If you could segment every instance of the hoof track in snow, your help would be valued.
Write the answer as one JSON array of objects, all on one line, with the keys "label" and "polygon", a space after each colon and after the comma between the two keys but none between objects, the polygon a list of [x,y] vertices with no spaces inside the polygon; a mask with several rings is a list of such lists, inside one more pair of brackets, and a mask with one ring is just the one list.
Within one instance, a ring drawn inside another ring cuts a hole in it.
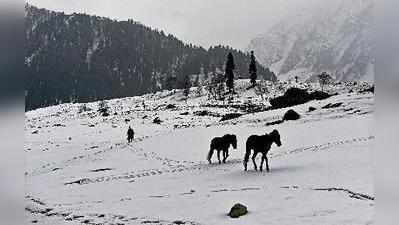
[{"label": "hoof track in snow", "polygon": [[[209,165],[199,164],[191,166],[187,166],[183,164],[177,165],[175,166],[170,164],[170,159],[158,157],[156,154],[145,154],[146,157],[154,157],[158,160],[164,160],[170,168],[166,169],[157,169],[145,170],[141,172],[130,172],[119,175],[102,176],[94,178],[84,178],[74,181],[70,182],[66,182],[65,185],[69,185],[74,184],[84,185],[94,183],[108,182],[112,181],[123,180],[128,180],[130,181],[146,177],[157,176],[170,173],[178,173],[188,171],[192,171],[212,168]],[[273,154],[271,158],[281,157],[287,155],[301,153],[307,151],[317,151],[326,150],[336,146],[351,144],[370,141],[374,140],[374,136],[365,137],[355,138],[350,139],[341,141],[329,142],[325,144],[317,145],[306,147],[299,148],[282,153],[278,154]],[[234,165],[238,163],[242,163],[241,159],[230,160],[229,163],[221,165]],[[180,163],[180,161],[173,160],[174,163]],[[218,168],[218,165],[213,167]],[[143,151],[142,149],[139,151]]]},{"label": "hoof track in snow", "polygon": [[344,192],[350,195],[348,196],[351,198],[362,200],[369,200],[374,201],[375,199],[374,197],[366,194],[354,192],[350,190],[342,188],[317,188],[312,190],[319,191],[324,191],[333,192],[331,191],[340,192]]},{"label": "hoof track in snow", "polygon": [[[74,158],[67,159],[59,163],[48,163],[44,165],[39,168],[32,171],[32,172],[26,175],[30,176],[34,176],[48,173],[63,169],[72,165],[73,164],[77,164],[82,161],[89,160],[93,159],[98,156],[114,150],[121,149],[123,149],[129,147],[131,148],[129,144],[121,143],[115,143],[110,147],[100,150],[86,154],[77,156],[72,157]],[[150,138],[150,136],[145,136],[140,138],[136,138],[134,142],[140,142],[148,138]],[[99,148],[98,146],[93,146],[87,149],[94,150],[95,150]],[[110,143],[106,143],[101,146],[105,146]]]},{"label": "hoof track in snow", "polygon": [[[317,191],[336,192],[343,192],[349,194],[349,197],[354,199],[363,200],[367,200],[374,201],[375,199],[376,198],[367,194],[360,193],[351,191],[351,190],[343,188],[313,188],[310,190]],[[282,188],[292,190],[298,190],[301,188],[298,186],[284,186],[280,188]]]},{"label": "hoof track in snow", "polygon": [[184,166],[178,166],[174,168],[168,169],[159,170],[157,169],[147,170],[140,172],[134,172],[126,173],[119,175],[104,176],[93,178],[83,178],[75,181],[63,183],[66,185],[70,185],[75,184],[84,185],[94,183],[98,183],[114,181],[121,180],[128,180],[130,181],[146,177],[157,176],[170,173],[182,173],[180,172],[199,170],[201,169],[201,165],[197,165],[197,166],[188,167]]},{"label": "hoof track in snow", "polygon": [[242,188],[240,189],[226,189],[214,190],[210,191],[213,193],[226,192],[236,192],[251,191],[257,191],[262,189],[260,188]]},{"label": "hoof track in snow", "polygon": [[[375,139],[375,137],[373,136],[368,136],[370,137],[365,137],[355,138],[339,141],[329,142],[324,144],[316,145],[305,147],[297,148],[286,152],[280,153],[271,154],[269,158],[276,158],[286,156],[288,155],[300,153],[308,151],[315,151],[313,152],[325,150],[338,146],[358,143],[367,142]],[[242,159],[233,159],[222,165],[233,165],[238,163],[242,163]]]},{"label": "hoof track in snow", "polygon": [[[59,221],[73,222],[77,223],[93,225],[104,225],[141,224],[174,225],[178,224],[185,225],[200,225],[192,221],[178,220],[171,221],[163,220],[156,220],[148,218],[142,217],[132,217],[121,215],[108,214],[92,213],[84,215],[75,214],[70,212],[60,211],[53,208],[47,207],[46,203],[36,200],[30,196],[25,197],[29,201],[25,209],[25,211],[31,214],[35,218],[50,217]],[[40,219],[33,219],[34,223],[38,223]]]},{"label": "hoof track in snow", "polygon": [[323,144],[306,147],[299,148],[282,153],[276,154],[274,154],[270,157],[280,157],[286,155],[299,153],[307,151],[318,151],[330,149],[330,148],[342,145],[358,143],[365,142],[367,142],[375,139],[375,137],[373,136],[368,136],[370,137],[366,137],[354,138],[340,141],[330,142]]}]

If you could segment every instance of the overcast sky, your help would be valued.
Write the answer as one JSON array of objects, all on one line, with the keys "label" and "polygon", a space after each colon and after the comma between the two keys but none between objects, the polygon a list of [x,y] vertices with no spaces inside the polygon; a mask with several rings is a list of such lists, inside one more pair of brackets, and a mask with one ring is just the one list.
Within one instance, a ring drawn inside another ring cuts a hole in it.
[{"label": "overcast sky", "polygon": [[181,40],[208,48],[211,45],[222,44],[245,50],[251,39],[267,31],[270,26],[276,23],[285,16],[290,15],[295,19],[295,14],[301,13],[306,8],[313,4],[312,2],[324,2],[329,0],[28,0],[28,2],[36,6],[67,13],[80,12],[108,17],[119,20],[125,20],[130,18],[143,24],[159,29],[176,36]]}]

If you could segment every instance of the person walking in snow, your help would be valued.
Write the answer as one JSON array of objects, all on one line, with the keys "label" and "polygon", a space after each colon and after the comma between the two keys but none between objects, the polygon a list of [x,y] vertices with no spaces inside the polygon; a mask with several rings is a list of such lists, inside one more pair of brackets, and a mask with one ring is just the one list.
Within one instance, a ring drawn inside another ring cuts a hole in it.
[{"label": "person walking in snow", "polygon": [[128,138],[127,136],[128,143],[131,143],[133,141],[134,137],[134,130],[129,126],[127,133]]}]

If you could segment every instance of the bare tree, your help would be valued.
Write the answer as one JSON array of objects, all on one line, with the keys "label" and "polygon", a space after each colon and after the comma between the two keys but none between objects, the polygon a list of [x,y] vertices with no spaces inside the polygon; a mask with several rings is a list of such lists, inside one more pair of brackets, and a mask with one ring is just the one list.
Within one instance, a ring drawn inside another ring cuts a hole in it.
[{"label": "bare tree", "polygon": [[265,100],[265,96],[269,93],[269,89],[268,86],[267,81],[266,81],[262,79],[258,84],[258,85],[255,86],[255,93],[261,97],[263,102]]},{"label": "bare tree", "polygon": [[106,101],[104,100],[103,100],[99,102],[98,107],[98,112],[103,116],[108,116],[109,114],[109,107]]},{"label": "bare tree", "polygon": [[212,99],[219,100],[224,100],[226,86],[225,85],[224,79],[224,75],[220,73],[218,73],[211,77],[211,78],[207,86],[208,96],[209,99],[214,98]]},{"label": "bare tree", "polygon": [[321,87],[322,91],[324,91],[324,86],[328,84],[332,81],[332,78],[328,73],[325,72],[321,73],[319,76],[318,74],[319,83]]},{"label": "bare tree", "polygon": [[199,97],[203,94],[203,85],[200,83],[199,83],[195,92],[196,96]]}]

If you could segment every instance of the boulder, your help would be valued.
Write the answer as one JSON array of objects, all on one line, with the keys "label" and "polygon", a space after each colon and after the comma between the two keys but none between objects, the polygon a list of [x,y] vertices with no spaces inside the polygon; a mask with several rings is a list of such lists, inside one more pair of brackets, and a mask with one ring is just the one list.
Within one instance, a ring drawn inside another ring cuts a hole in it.
[{"label": "boulder", "polygon": [[239,203],[238,203],[234,205],[231,209],[228,215],[232,218],[238,218],[242,216],[247,214],[248,212],[247,207]]},{"label": "boulder", "polygon": [[316,108],[311,106],[312,107],[309,107],[308,111],[311,112],[316,110]]},{"label": "boulder", "polygon": [[295,111],[291,109],[289,110],[284,114],[283,119],[285,121],[292,120],[296,120],[300,119],[300,115]]}]

